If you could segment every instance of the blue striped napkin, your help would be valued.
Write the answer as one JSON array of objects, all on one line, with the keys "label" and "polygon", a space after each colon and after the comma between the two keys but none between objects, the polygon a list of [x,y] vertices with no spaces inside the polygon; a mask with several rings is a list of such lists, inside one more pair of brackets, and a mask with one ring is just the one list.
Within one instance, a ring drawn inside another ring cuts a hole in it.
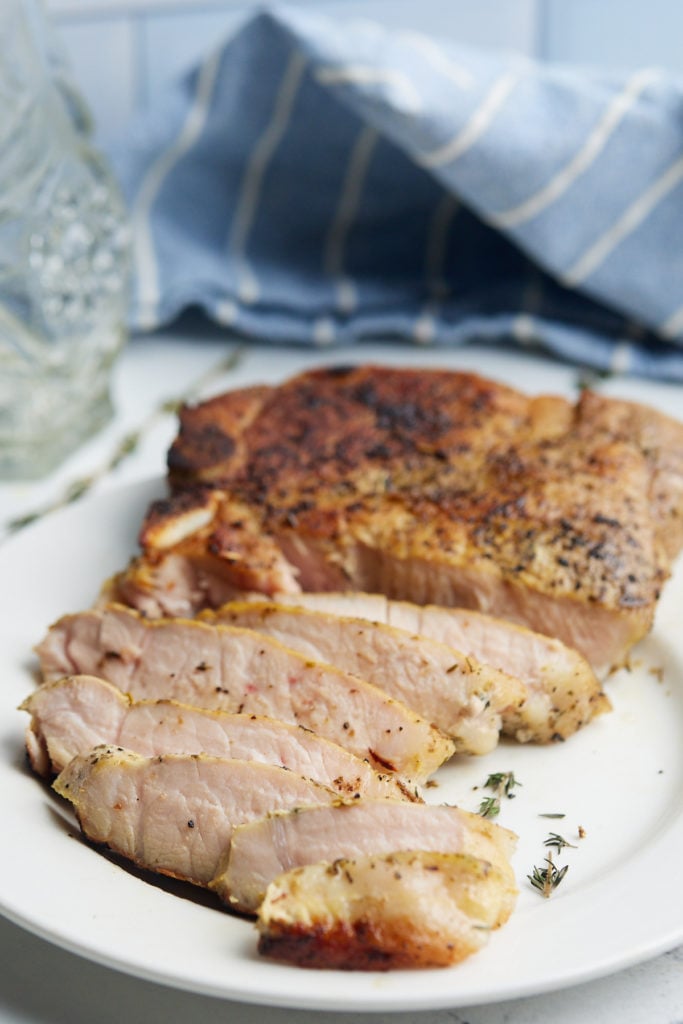
[{"label": "blue striped napkin", "polygon": [[683,83],[651,68],[627,77],[540,64],[519,56],[479,51],[362,21],[334,22],[297,8],[259,13],[151,107],[112,156],[131,207],[136,271],[132,325],[141,330],[165,324],[191,304],[240,333],[262,339],[323,345],[385,337],[439,344],[509,340],[543,347],[565,358],[598,368],[683,380]]}]

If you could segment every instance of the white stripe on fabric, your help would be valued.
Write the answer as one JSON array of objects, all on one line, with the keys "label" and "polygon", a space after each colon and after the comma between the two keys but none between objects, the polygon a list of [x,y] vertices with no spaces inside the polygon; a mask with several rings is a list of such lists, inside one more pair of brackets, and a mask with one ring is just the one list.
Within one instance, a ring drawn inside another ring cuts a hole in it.
[{"label": "white stripe on fabric", "polygon": [[609,368],[612,373],[627,373],[631,363],[632,349],[632,345],[627,341],[623,341],[616,344],[611,354]]},{"label": "white stripe on fabric", "polygon": [[432,168],[453,163],[472,147],[486,131],[523,75],[521,70],[514,70],[500,77],[494,84],[480,105],[474,112],[468,121],[455,137],[445,144],[430,152],[417,154],[416,161],[422,166]]},{"label": "white stripe on fabric", "polygon": [[327,275],[336,279],[337,308],[344,313],[349,313],[355,308],[357,300],[356,290],[352,282],[343,274],[345,245],[351,225],[357,213],[363,186],[378,136],[376,130],[368,126],[364,126],[359,133],[352,147],[337,207],[325,242],[324,259],[324,270]]},{"label": "white stripe on fabric", "polygon": [[471,89],[475,81],[474,77],[468,69],[456,64],[446,56],[438,44],[426,36],[418,32],[405,31],[399,33],[399,39],[404,40],[426,57],[432,68],[440,73],[459,88],[465,90]]},{"label": "white stripe on fabric", "polygon": [[444,266],[446,256],[449,230],[461,207],[459,199],[451,193],[443,193],[435,208],[429,227],[425,255],[424,270],[427,288],[431,296],[430,300],[425,304],[413,322],[412,335],[415,342],[424,345],[433,343],[437,339],[438,330],[437,317],[442,301],[451,291],[450,285],[444,275]]},{"label": "white stripe on fabric", "polygon": [[624,90],[611,101],[601,118],[577,153],[547,184],[525,201],[508,210],[488,215],[487,222],[505,228],[515,227],[533,218],[563,195],[567,190],[593,163],[602,151],[612,135],[644,90],[662,75],[657,69],[646,69],[640,71],[631,78]]},{"label": "white stripe on fabric", "polygon": [[405,112],[414,115],[419,113],[422,106],[421,97],[413,83],[406,74],[392,69],[383,69],[365,65],[347,65],[340,67],[323,67],[318,69],[315,76],[320,83],[326,85],[352,84],[356,83],[365,85],[384,84],[391,89],[395,98],[395,106]]},{"label": "white stripe on fabric", "polygon": [[683,306],[682,306],[672,314],[661,326],[659,330],[662,335],[668,338],[673,339],[678,338],[683,332]]},{"label": "white stripe on fabric", "polygon": [[215,303],[213,310],[213,314],[220,323],[226,326],[231,326],[236,322],[239,311],[238,307],[234,301],[230,299],[223,299]]},{"label": "white stripe on fabric", "polygon": [[237,261],[238,280],[238,296],[246,303],[255,303],[259,294],[258,282],[245,253],[247,242],[259,202],[264,176],[268,165],[287,128],[306,64],[305,58],[298,52],[292,55],[287,64],[275,101],[272,117],[257,141],[245,168],[235,215],[228,244]]},{"label": "white stripe on fabric", "polygon": [[449,285],[444,276],[444,267],[450,228],[461,206],[457,197],[450,193],[445,193],[438,202],[431,220],[428,233],[425,258],[425,273],[428,287],[432,295],[436,298],[440,298],[449,293]]},{"label": "white stripe on fabric", "polygon": [[131,211],[131,220],[133,232],[133,257],[138,285],[138,325],[145,330],[158,325],[160,294],[159,274],[150,220],[151,209],[165,179],[175,165],[195,144],[205,125],[220,65],[222,53],[220,49],[211,54],[199,69],[195,95],[180,132],[172,144],[160,153],[149,168],[142,182]]},{"label": "white stripe on fabric", "polygon": [[353,313],[356,309],[358,304],[358,295],[356,287],[353,281],[347,277],[343,276],[338,279],[336,286],[336,304],[338,311],[346,315]]},{"label": "white stripe on fabric", "polygon": [[315,344],[321,347],[328,346],[334,343],[336,334],[334,321],[330,317],[322,316],[315,320],[312,327],[312,336]]},{"label": "white stripe on fabric", "polygon": [[592,274],[622,242],[626,238],[641,225],[660,201],[668,195],[683,179],[683,156],[681,156],[644,192],[634,201],[608,230],[604,232],[564,274],[562,279],[568,286],[576,286]]},{"label": "white stripe on fabric", "polygon": [[437,335],[437,325],[432,306],[427,305],[421,312],[414,322],[412,331],[413,339],[417,344],[424,345],[432,344],[435,340]]},{"label": "white stripe on fabric", "polygon": [[[459,88],[464,90],[472,88],[475,83],[475,77],[468,69],[456,63],[444,53],[435,41],[418,31],[403,30],[395,33],[395,38],[407,44],[423,55],[429,63],[433,70],[437,70]],[[362,18],[354,18],[350,24],[350,29],[355,32],[363,32],[372,37],[374,43],[389,36],[388,30],[377,22]]]},{"label": "white stripe on fabric", "polygon": [[539,334],[535,318],[528,313],[519,313],[513,320],[511,328],[511,332],[514,338],[523,346],[531,346],[538,340]]}]

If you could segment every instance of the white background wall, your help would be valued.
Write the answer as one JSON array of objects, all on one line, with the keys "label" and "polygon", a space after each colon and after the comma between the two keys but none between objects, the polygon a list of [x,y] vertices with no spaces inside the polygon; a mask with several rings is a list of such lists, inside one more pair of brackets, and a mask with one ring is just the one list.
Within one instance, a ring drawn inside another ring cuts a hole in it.
[{"label": "white background wall", "polygon": [[[683,0],[297,0],[332,15],[356,15],[453,38],[468,43],[514,49],[543,59],[596,64],[612,70],[658,64],[683,75]],[[236,28],[257,2],[253,0],[45,0],[58,26],[76,74],[95,114],[100,138],[108,139],[122,133],[132,110],[145,105],[163,83],[186,67],[211,44]]]}]

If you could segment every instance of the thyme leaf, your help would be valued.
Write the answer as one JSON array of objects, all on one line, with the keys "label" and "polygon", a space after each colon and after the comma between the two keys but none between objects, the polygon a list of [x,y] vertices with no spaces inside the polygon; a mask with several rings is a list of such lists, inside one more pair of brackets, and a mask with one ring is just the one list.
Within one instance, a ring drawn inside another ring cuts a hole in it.
[{"label": "thyme leaf", "polygon": [[532,886],[538,890],[544,898],[548,899],[561,883],[568,871],[570,865],[565,865],[560,869],[553,863],[552,852],[545,859],[546,867],[533,866],[532,873],[527,877]]},{"label": "thyme leaf", "polygon": [[513,788],[523,785],[515,777],[513,772],[500,772],[490,774],[484,783],[484,787],[493,790],[493,796],[487,796],[483,798],[477,812],[484,817],[496,817],[500,811],[501,798],[505,796],[509,799],[514,799]]},{"label": "thyme leaf", "polygon": [[490,818],[498,815],[500,811],[500,801],[498,797],[486,797],[481,801],[478,812],[481,816]]},{"label": "thyme leaf", "polygon": [[569,848],[576,849],[577,847],[573,844],[569,843],[566,839],[557,833],[551,832],[548,837],[544,842],[544,847],[554,847],[558,853],[564,848]]}]

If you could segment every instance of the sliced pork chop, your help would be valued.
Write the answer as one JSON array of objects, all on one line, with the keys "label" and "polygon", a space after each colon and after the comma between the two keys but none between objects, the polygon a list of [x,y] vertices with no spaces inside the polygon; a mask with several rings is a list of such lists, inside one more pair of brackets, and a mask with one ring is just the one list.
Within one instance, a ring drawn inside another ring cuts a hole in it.
[{"label": "sliced pork chop", "polygon": [[352,804],[338,804],[325,808],[300,808],[288,813],[276,813],[235,830],[229,854],[211,885],[223,900],[243,912],[255,912],[262,900],[269,884],[283,872],[319,861],[332,861],[339,857],[354,857],[415,849],[453,853],[464,853],[483,858],[496,866],[514,889],[514,877],[509,863],[517,841],[515,835],[499,825],[453,806],[416,804],[398,805],[394,801],[362,799]]},{"label": "sliced pork chop", "polygon": [[335,792],[283,768],[255,762],[217,758],[204,755],[166,755],[147,758],[118,747],[102,746],[72,760],[52,785],[57,793],[72,803],[85,836],[146,869],[205,886],[212,880],[230,843],[234,827],[278,809],[308,803],[329,803],[339,799]]},{"label": "sliced pork chop", "polygon": [[657,598],[681,543],[683,511],[683,425],[647,408],[584,393],[575,404],[553,396],[532,397],[472,374],[359,365],[307,372],[247,401],[240,390],[213,400],[216,426],[232,456],[207,465],[197,425],[207,426],[203,407],[183,411],[180,434],[168,457],[174,496],[152,507],[141,532],[142,554],[119,579],[121,597],[153,614],[196,612],[230,588],[273,595],[276,591],[363,590],[424,604],[455,605],[491,613],[556,637],[581,651],[595,668],[617,664],[651,626]]},{"label": "sliced pork chop", "polygon": [[447,966],[461,961],[487,944],[489,932],[506,921],[514,892],[499,871],[487,862],[467,855],[416,851],[362,857],[306,866],[280,876],[270,885],[258,915],[259,953],[271,958],[304,967],[368,970]]},{"label": "sliced pork chop", "polygon": [[[546,742],[565,739],[596,716],[609,710],[611,705],[590,665],[583,656],[556,639],[504,620],[466,609],[416,605],[410,602],[389,600],[383,595],[346,592],[323,593],[277,594],[274,600],[280,605],[293,606],[340,616],[353,616],[385,624],[446,644],[516,677],[526,686],[526,696],[523,704],[511,701],[502,713],[503,732],[521,742]],[[254,596],[255,604],[261,600],[260,596]]]},{"label": "sliced pork chop", "polygon": [[193,707],[174,701],[134,702],[130,696],[102,679],[82,675],[70,677],[39,687],[20,707],[32,715],[26,734],[26,745],[32,767],[41,775],[57,774],[76,756],[102,744],[115,744],[145,756],[173,753],[184,754],[202,753],[214,756],[278,765],[330,788],[347,797],[358,795],[416,800],[418,796],[394,775],[376,773],[370,765],[341,747],[305,729],[258,715],[232,714]]},{"label": "sliced pork chop", "polygon": [[512,705],[522,706],[527,689],[517,680],[443,644],[386,625],[370,624],[362,619],[345,617],[269,603],[242,602],[227,604],[217,611],[204,611],[201,620],[254,630],[269,636],[315,660],[332,664],[377,686],[394,698],[406,704],[454,739],[457,749],[486,754],[497,744],[502,725],[501,712]]},{"label": "sliced pork chop", "polygon": [[51,629],[37,649],[42,670],[47,680],[73,674],[99,675],[139,700],[174,699],[194,706],[239,713],[264,715],[305,727],[351,751],[381,770],[395,771],[416,783],[424,780],[453,753],[454,743],[419,716],[372,685],[327,665],[315,662],[260,633],[188,620],[146,620],[130,609],[115,606],[63,617]]}]

